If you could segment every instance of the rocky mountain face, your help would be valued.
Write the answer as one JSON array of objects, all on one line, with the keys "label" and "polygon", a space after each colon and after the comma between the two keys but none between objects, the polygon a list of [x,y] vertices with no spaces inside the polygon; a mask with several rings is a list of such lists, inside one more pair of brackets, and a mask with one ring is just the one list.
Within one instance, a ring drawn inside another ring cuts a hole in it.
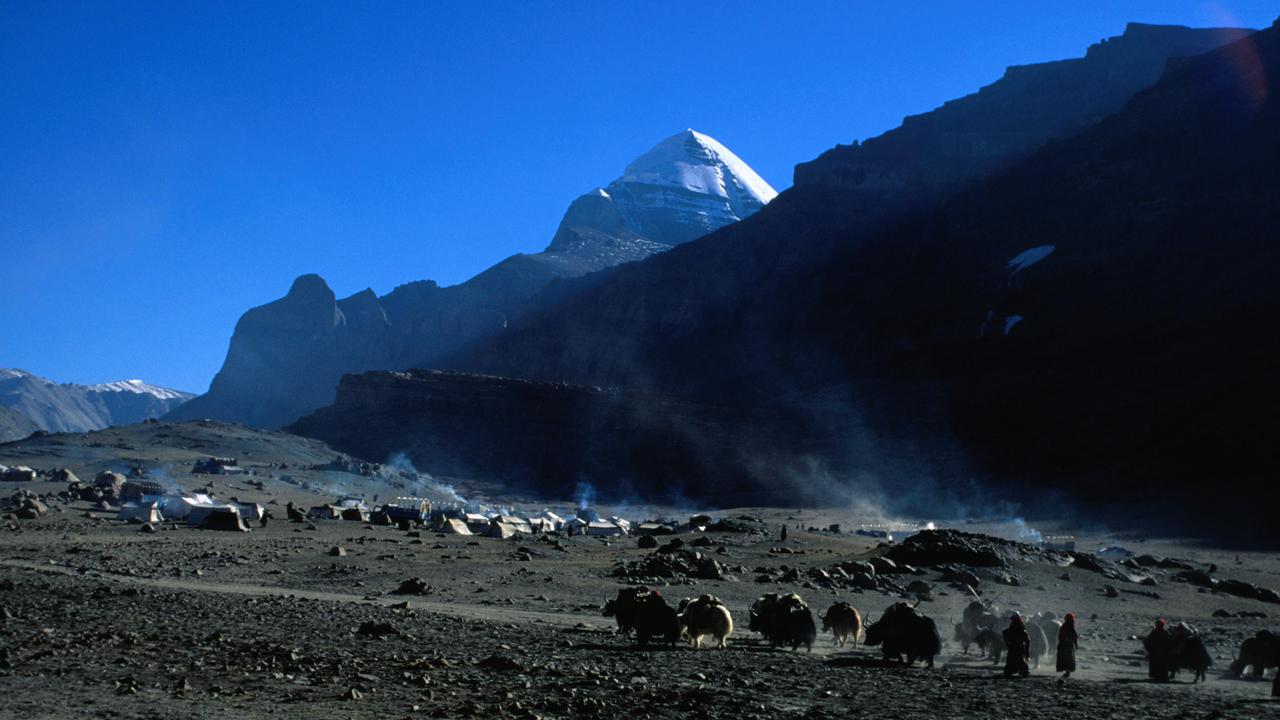
[{"label": "rocky mountain face", "polygon": [[[435,371],[415,370],[399,372],[377,371],[347,375],[341,381],[335,403],[297,421],[288,430],[314,439],[334,438],[359,457],[388,458],[400,453],[429,460],[434,473],[461,478],[501,478],[505,491],[544,497],[570,497],[578,483],[594,483],[614,489],[635,487],[635,494],[675,501],[693,494],[699,498],[713,495],[723,502],[788,502],[789,488],[756,484],[743,470],[751,461],[743,452],[756,441],[785,439],[796,450],[817,452],[808,439],[818,437],[804,431],[811,419],[798,414],[753,413],[731,408],[604,388]],[[502,426],[504,437],[500,450],[493,445],[495,424]]]},{"label": "rocky mountain face", "polygon": [[334,388],[343,373],[430,365],[472,341],[501,333],[536,294],[557,279],[576,277],[654,255],[757,212],[777,194],[749,166],[713,138],[690,129],[666,139],[632,163],[618,180],[577,198],[567,210],[549,246],[542,253],[514,255],[459,285],[444,288],[431,281],[409,283],[380,298],[369,290],[338,300],[320,276],[299,276],[286,297],[247,312],[237,324],[224,365],[207,392],[175,413],[171,419],[210,418],[237,421],[260,427],[278,427],[334,400]]},{"label": "rocky mountain face", "polygon": [[964,185],[1013,166],[1051,140],[1067,138],[1087,129],[1124,106],[1137,92],[1153,84],[1160,77],[1168,60],[1202,53],[1244,37],[1252,31],[1234,28],[1197,29],[1130,23],[1121,36],[1106,39],[1090,47],[1082,58],[1010,67],[1002,78],[970,95],[948,102],[929,113],[905,118],[900,127],[860,144],[840,145],[795,168],[795,186],[829,185],[868,193],[892,195],[949,193]]},{"label": "rocky mountain face", "polygon": [[37,425],[24,415],[10,407],[0,406],[0,443],[4,443],[24,439],[40,429]]},{"label": "rocky mountain face", "polygon": [[163,416],[193,398],[193,394],[152,385],[139,380],[129,380],[95,385],[63,384],[16,369],[0,369],[0,407],[7,407],[19,417],[10,416],[16,430],[27,427],[18,417],[24,418],[38,429],[56,432],[83,432],[115,425],[125,425]]},{"label": "rocky mountain face", "polygon": [[[456,358],[455,367],[518,377],[614,386],[760,413],[760,408],[800,408],[836,419],[815,445],[832,449],[814,458],[763,438],[755,452],[790,459],[751,469],[755,483],[786,482],[793,467],[820,466],[832,486],[867,477],[894,499],[924,491],[945,512],[939,489],[962,488],[974,477],[993,480],[1001,497],[1043,501],[1055,511],[1131,512],[1138,503],[1148,521],[1188,521],[1205,512],[1238,521],[1198,531],[1216,535],[1257,526],[1267,508],[1245,494],[1206,491],[1214,477],[1240,487],[1261,487],[1280,467],[1266,439],[1280,429],[1268,410],[1280,397],[1272,362],[1280,347],[1264,327],[1280,306],[1270,271],[1280,260],[1270,239],[1280,220],[1280,116],[1277,112],[1278,29],[1273,27],[1205,54],[1171,61],[1156,85],[1139,92],[1113,115],[1068,139],[1044,137],[1034,154],[985,180],[963,179],[955,192],[886,211],[857,189],[830,182],[801,183],[754,217],[642,263],[617,269],[606,281],[559,294],[557,305],[519,319],[507,333]],[[1196,31],[1147,28],[1107,45]],[[508,437],[506,421],[491,424],[488,447],[498,453]],[[986,500],[974,494],[966,511],[982,512]]]}]

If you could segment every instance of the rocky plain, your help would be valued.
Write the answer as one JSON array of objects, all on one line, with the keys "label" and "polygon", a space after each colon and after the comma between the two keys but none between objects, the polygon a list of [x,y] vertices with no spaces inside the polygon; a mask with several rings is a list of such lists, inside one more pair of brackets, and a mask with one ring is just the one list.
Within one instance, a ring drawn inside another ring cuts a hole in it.
[{"label": "rocky plain", "polygon": [[[1280,564],[1274,553],[1211,547],[1193,541],[1143,536],[1120,528],[1076,528],[1054,518],[1027,518],[1040,533],[1070,539],[1075,548],[1042,545],[1012,518],[890,518],[850,509],[600,507],[636,521],[663,516],[680,521],[706,510],[710,523],[651,539],[550,534],[498,538],[437,533],[429,524],[406,527],[339,520],[288,520],[283,507],[322,505],[341,493],[388,498],[421,490],[412,473],[357,464],[315,441],[220,422],[150,423],[81,434],[46,434],[0,446],[0,465],[68,469],[84,481],[103,470],[136,471],[172,485],[263,504],[275,518],[246,532],[203,531],[177,521],[132,525],[43,475],[33,482],[4,482],[0,494],[8,504],[0,528],[0,716],[18,718],[499,717],[522,718],[846,718],[1054,717],[1059,718],[1243,718],[1280,716],[1269,680],[1236,679],[1228,670],[1244,638],[1276,625]],[[748,607],[769,592],[799,593],[817,616],[838,599],[848,601],[872,621],[895,602],[911,602],[940,626],[945,644],[933,668],[889,662],[863,643],[841,647],[822,634],[810,651],[773,648],[748,629]],[[1007,679],[992,661],[952,640],[952,627],[975,596],[1007,613],[1074,612],[1080,620],[1079,671],[1064,681],[1047,655],[1027,679]],[[708,593],[723,599],[736,622],[726,650],[659,645],[638,648],[601,609],[618,589],[641,583],[672,601]],[[1207,682],[1148,683],[1141,639],[1159,617],[1196,626],[1213,658]],[[193,463],[209,456],[236,456],[248,476],[191,475]],[[573,501],[489,497],[524,512],[572,512]],[[495,490],[456,482],[456,490],[472,498]],[[911,534],[933,519],[942,530]],[[430,490],[444,492],[442,479],[430,479]]]}]

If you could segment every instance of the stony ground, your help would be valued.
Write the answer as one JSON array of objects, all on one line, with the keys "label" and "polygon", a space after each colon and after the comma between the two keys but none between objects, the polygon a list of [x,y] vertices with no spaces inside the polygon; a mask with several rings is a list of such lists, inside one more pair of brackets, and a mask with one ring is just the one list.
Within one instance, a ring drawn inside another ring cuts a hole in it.
[{"label": "stony ground", "polygon": [[[745,629],[748,605],[763,592],[800,592],[818,611],[840,598],[875,616],[901,597],[896,593],[829,586],[812,571],[884,552],[876,540],[847,532],[867,519],[832,510],[803,512],[756,508],[720,512],[716,515],[761,517],[769,534],[707,533],[697,548],[729,569],[724,579],[658,581],[670,599],[710,592],[724,599],[739,625],[726,650],[632,647],[599,612],[603,601],[627,581],[612,575],[615,566],[653,556],[632,538],[473,538],[339,521],[271,524],[248,533],[204,531],[165,524],[150,534],[74,503],[52,503],[49,515],[33,520],[0,520],[0,717],[209,718],[284,716],[327,718],[391,717],[636,718],[876,717],[1235,718],[1280,717],[1280,702],[1269,699],[1270,683],[1224,677],[1241,639],[1275,623],[1280,606],[1203,589],[1175,580],[1176,570],[1152,570],[1154,586],[1120,582],[1087,570],[1044,562],[1015,562],[1008,570],[1018,585],[1000,584],[995,573],[980,571],[979,592],[1005,610],[1077,612],[1081,633],[1080,671],[1065,683],[1046,665],[1024,680],[1005,680],[996,667],[948,642],[935,668],[886,666],[872,648],[837,648],[824,636],[810,653],[770,649]],[[1216,664],[1206,683],[1149,684],[1138,638],[1158,615],[1200,627]],[[1119,542],[1136,552],[1176,558],[1216,576],[1280,588],[1280,560],[1273,554],[1226,551],[1177,541],[1092,535],[1077,539],[1083,549]],[[909,577],[933,588],[920,609],[948,628],[971,598],[931,570]],[[285,499],[321,501],[292,484],[269,481],[253,498],[278,508]],[[402,581],[420,577],[429,587],[423,594],[395,595]],[[22,458],[22,448],[0,445],[0,463]],[[845,533],[808,530],[841,521]],[[998,533],[1002,526],[977,524],[964,529]],[[28,488],[45,495],[59,488],[38,482]],[[0,482],[0,497],[18,486]]]}]

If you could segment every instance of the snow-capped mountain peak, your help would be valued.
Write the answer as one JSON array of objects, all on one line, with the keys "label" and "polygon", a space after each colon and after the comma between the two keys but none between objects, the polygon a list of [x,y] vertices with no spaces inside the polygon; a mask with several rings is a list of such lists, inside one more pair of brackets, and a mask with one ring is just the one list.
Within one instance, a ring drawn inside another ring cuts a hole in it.
[{"label": "snow-capped mountain peak", "polygon": [[[687,242],[752,215],[776,196],[776,191],[734,153],[708,135],[688,129],[659,142],[628,165],[620,178],[577,199],[571,206],[548,250],[588,258],[594,263],[608,265],[637,260],[664,249]],[[612,239],[602,245],[600,231]]]},{"label": "snow-capped mountain peak", "polygon": [[88,386],[91,391],[102,392],[124,392],[150,395],[163,400],[187,399],[193,396],[192,394],[152,385],[139,379],[131,379],[119,381],[92,385]]},{"label": "snow-capped mountain peak", "polygon": [[741,210],[744,217],[749,205],[753,210],[769,202],[777,195],[776,191],[739,157],[712,137],[689,128],[662,141],[630,164],[619,181],[682,188],[697,193],[730,199],[735,211]]}]

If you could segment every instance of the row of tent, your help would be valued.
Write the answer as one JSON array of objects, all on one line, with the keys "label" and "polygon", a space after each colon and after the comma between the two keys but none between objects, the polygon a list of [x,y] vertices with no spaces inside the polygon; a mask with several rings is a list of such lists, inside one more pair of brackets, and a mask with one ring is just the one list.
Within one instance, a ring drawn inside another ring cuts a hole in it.
[{"label": "row of tent", "polygon": [[247,523],[261,521],[265,514],[265,509],[261,504],[232,501],[218,501],[205,494],[196,494],[192,496],[168,495],[148,502],[126,503],[118,510],[117,519],[137,523],[157,523],[167,521],[182,521],[189,525],[205,529],[232,530],[245,531],[249,530]]},{"label": "row of tent", "polygon": [[480,513],[465,513],[460,517],[439,516],[433,519],[432,526],[438,532],[461,535],[480,535],[505,539],[520,534],[536,534],[565,531],[572,535],[584,535],[600,537],[616,537],[630,534],[632,528],[627,520],[617,517],[587,522],[579,517],[566,521],[554,513],[547,511],[529,518],[510,515],[487,516]]}]

